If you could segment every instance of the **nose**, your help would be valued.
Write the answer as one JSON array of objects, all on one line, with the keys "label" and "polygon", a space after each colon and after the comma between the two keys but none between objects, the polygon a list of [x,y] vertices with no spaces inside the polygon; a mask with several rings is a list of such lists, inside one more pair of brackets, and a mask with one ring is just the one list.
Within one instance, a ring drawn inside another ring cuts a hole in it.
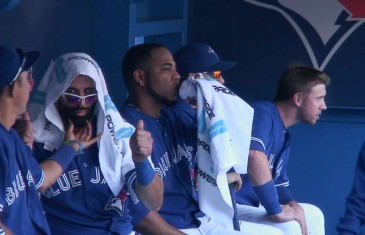
[{"label": "nose", "polygon": [[326,110],[327,108],[325,101],[323,101],[323,104],[321,108],[322,110]]},{"label": "nose", "polygon": [[179,73],[178,74],[177,70],[175,70],[173,76],[173,78],[177,80],[178,82],[181,78],[181,77]]}]

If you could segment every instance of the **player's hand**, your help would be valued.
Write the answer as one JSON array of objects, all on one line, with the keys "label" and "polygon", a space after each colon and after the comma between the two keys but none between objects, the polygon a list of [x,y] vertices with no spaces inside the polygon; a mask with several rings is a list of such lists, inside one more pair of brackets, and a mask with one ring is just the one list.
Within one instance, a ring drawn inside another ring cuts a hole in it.
[{"label": "player's hand", "polygon": [[34,136],[33,127],[28,112],[24,112],[21,116],[20,120],[16,121],[14,128],[18,133],[24,143],[27,145],[32,149],[34,140]]},{"label": "player's hand", "polygon": [[229,172],[228,174],[227,172],[227,176],[228,182],[229,184],[234,183],[234,188],[236,192],[241,188],[242,184],[242,179],[238,173],[234,172]]},{"label": "player's hand", "polygon": [[[88,122],[86,126],[83,128],[78,128],[77,131],[74,127],[74,125],[70,119],[68,122],[68,126],[67,130],[65,134],[65,141],[70,140],[77,140],[82,142],[84,149],[88,148],[90,146],[95,143],[101,138],[102,134],[103,133],[100,133],[95,137],[92,138],[92,132],[93,134],[92,126],[91,122]],[[79,151],[79,147],[78,144],[74,143],[75,144],[68,144],[74,147],[76,151]]]},{"label": "player's hand", "polygon": [[140,119],[137,124],[136,129],[130,140],[130,146],[132,151],[132,155],[133,161],[137,162],[141,162],[145,160],[148,156],[150,156],[152,152],[152,148],[153,140],[150,132],[144,130],[144,122]]},{"label": "player's hand", "polygon": [[288,204],[293,208],[295,212],[296,218],[295,220],[300,224],[301,230],[303,235],[308,235],[308,233],[306,221],[305,214],[303,209],[297,202],[293,201]]},{"label": "player's hand", "polygon": [[296,219],[296,216],[294,208],[293,208],[289,205],[281,205],[282,211],[282,212],[278,214],[270,215],[270,218],[276,222],[278,222],[278,223],[291,221]]}]

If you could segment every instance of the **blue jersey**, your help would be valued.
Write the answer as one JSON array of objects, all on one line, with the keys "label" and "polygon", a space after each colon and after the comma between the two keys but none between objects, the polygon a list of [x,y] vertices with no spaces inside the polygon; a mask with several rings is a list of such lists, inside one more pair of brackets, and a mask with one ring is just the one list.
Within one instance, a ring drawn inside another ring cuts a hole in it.
[{"label": "blue jersey", "polygon": [[[280,203],[284,204],[293,199],[287,188],[289,181],[287,175],[287,168],[290,149],[290,137],[288,132],[284,125],[279,112],[275,104],[270,101],[261,101],[252,104],[254,111],[254,116],[251,141],[250,150],[257,150],[264,153],[267,157],[272,172],[272,176],[278,193]],[[243,183],[242,187],[236,194],[236,199],[237,203],[246,205],[259,206],[259,201],[253,190],[252,185],[247,175],[242,175]]]},{"label": "blue jersey", "polygon": [[[31,149],[23,143],[17,133],[13,129],[7,130],[0,123],[0,212],[0,217],[3,224],[15,234],[50,234],[47,222],[44,216],[37,189],[42,183],[44,178],[44,174],[41,168],[38,164],[32,157]],[[0,234],[3,232],[0,228]]]},{"label": "blue jersey", "polygon": [[[117,234],[130,234],[132,230],[131,219],[128,214],[127,205],[127,196],[126,191],[122,192],[121,199],[115,197],[109,188],[101,172],[98,156],[99,153],[97,144],[95,144],[84,150],[83,154],[75,156],[65,171],[54,184],[42,193],[42,201],[45,212],[52,234],[57,235],[65,234],[69,235],[90,234],[106,235]],[[39,162],[43,161],[51,156],[52,152],[44,149],[42,143],[36,143],[34,149],[36,157]],[[57,154],[61,154],[62,148]]]},{"label": "blue jersey", "polygon": [[365,142],[362,147],[357,161],[355,173],[351,192],[348,196],[346,200],[346,207],[345,216],[341,217],[337,229],[340,235],[345,234],[360,234],[361,227],[365,224]]},{"label": "blue jersey", "polygon": [[[179,229],[191,228],[198,227],[200,223],[196,218],[202,215],[199,209],[198,203],[194,189],[194,178],[195,158],[197,139],[196,112],[184,101],[180,99],[175,105],[170,107],[164,107],[161,111],[159,118],[154,118],[139,111],[136,107],[126,104],[121,108],[121,113],[124,118],[133,125],[137,124],[138,120],[144,120],[144,129],[151,132],[153,140],[153,147],[151,156],[156,172],[162,179],[164,183],[164,198],[162,207],[158,213],[169,223]],[[141,206],[133,206],[131,214],[136,215],[134,223],[138,223],[142,216],[146,214],[146,209],[142,209]]]}]

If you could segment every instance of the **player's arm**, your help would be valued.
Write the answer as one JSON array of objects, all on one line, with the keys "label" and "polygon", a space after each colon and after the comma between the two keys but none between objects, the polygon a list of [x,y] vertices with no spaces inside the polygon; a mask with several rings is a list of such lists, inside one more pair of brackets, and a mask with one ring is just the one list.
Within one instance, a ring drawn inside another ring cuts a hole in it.
[{"label": "player's arm", "polygon": [[136,231],[142,234],[147,235],[158,235],[162,234],[167,235],[181,235],[185,234],[174,227],[168,223],[155,211],[150,211],[135,227]]},{"label": "player's arm", "polygon": [[[54,183],[60,176],[77,153],[80,153],[101,138],[101,134],[98,134],[96,137],[92,138],[92,127],[90,121],[85,128],[74,130],[74,125],[70,120],[65,136],[65,140],[62,146],[48,159],[40,163],[41,169],[42,167],[44,177],[40,185],[37,185],[37,191],[42,192]],[[33,129],[29,114],[25,111],[22,115],[21,120],[14,125],[14,127],[25,144],[26,144],[32,149],[34,140],[34,136]]]},{"label": "player's arm", "polygon": [[92,138],[92,125],[89,121],[85,128],[81,128],[76,131],[72,122],[70,120],[66,133],[64,142],[61,147],[46,160],[40,163],[45,175],[44,181],[38,189],[39,192],[42,192],[53,184],[60,176],[63,172],[68,166],[71,161],[75,156],[75,155],[82,154],[83,150],[87,148],[98,141],[101,137],[102,133],[98,134],[96,137]]},{"label": "player's arm", "polygon": [[277,222],[283,222],[290,221],[295,219],[295,214],[294,209],[287,205],[280,205],[275,185],[272,178],[269,163],[266,156],[263,152],[256,150],[250,150],[249,154],[248,163],[248,174],[252,183],[255,192],[260,202],[265,208],[270,218]]},{"label": "player's arm", "polygon": [[155,172],[150,163],[148,159],[152,152],[152,145],[153,141],[150,132],[144,130],[143,121],[139,120],[137,124],[135,132],[132,136],[130,140],[130,145],[132,152],[132,157],[135,165],[136,171],[136,192],[138,197],[141,201],[148,209],[153,210],[159,210],[162,205],[164,189],[162,180]]}]

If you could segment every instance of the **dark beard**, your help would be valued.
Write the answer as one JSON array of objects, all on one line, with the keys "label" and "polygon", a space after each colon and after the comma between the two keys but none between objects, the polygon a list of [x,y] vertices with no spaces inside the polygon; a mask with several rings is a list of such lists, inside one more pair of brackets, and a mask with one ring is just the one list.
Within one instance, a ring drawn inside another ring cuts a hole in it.
[{"label": "dark beard", "polygon": [[[71,120],[75,127],[76,128],[84,128],[91,119],[92,118],[96,103],[92,106],[87,108],[85,107],[69,107],[62,103],[64,102],[60,101],[59,101],[57,105],[58,109],[59,112],[62,117],[62,119],[66,121],[69,119]],[[77,111],[78,110],[88,110],[87,115],[81,117],[74,115],[75,111]]]},{"label": "dark beard", "polygon": [[[163,105],[170,106],[174,105],[176,103],[176,99],[174,100],[169,100],[162,96],[161,96],[155,92],[152,88],[150,84],[150,82],[149,78],[146,79],[147,83],[147,86],[146,86],[148,94],[153,97],[157,100]],[[178,91],[178,88],[177,89]]]},{"label": "dark beard", "polygon": [[87,124],[91,117],[91,115],[87,117],[70,117],[71,120],[75,127],[76,128],[82,128],[86,127]]}]

